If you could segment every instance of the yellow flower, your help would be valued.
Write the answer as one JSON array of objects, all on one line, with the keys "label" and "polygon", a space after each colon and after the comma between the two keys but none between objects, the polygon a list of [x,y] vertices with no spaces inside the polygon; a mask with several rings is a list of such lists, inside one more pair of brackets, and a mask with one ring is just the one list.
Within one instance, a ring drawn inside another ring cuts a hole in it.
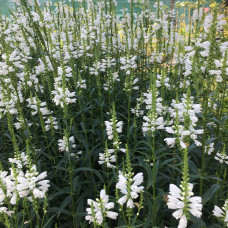
[{"label": "yellow flower", "polygon": [[213,8],[217,6],[217,4],[218,3],[214,2],[210,4],[210,7]]}]

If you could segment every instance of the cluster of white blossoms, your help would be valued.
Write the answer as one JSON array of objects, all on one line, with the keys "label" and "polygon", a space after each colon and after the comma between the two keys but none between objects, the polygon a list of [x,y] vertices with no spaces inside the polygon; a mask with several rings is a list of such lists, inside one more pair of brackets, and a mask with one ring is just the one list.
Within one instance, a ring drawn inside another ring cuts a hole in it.
[{"label": "cluster of white blossoms", "polygon": [[196,130],[193,128],[190,129],[193,131],[188,130],[184,130],[184,127],[182,125],[178,125],[177,129],[175,126],[170,127],[166,127],[165,129],[168,133],[176,135],[178,137],[170,138],[165,138],[164,140],[171,149],[176,143],[176,142],[178,138],[181,148],[183,149],[187,148],[188,144],[184,142],[184,137],[186,136],[190,136],[191,140],[192,138],[193,140],[197,146],[201,146],[201,143],[197,140],[195,138],[197,134],[202,134],[203,132],[203,130]]},{"label": "cluster of white blossoms", "polygon": [[68,79],[73,77],[72,74],[72,68],[69,66],[65,66],[64,68],[62,67],[58,67],[58,77],[55,78],[55,85],[61,86],[61,84],[63,77],[63,73],[65,76],[65,80],[68,81],[70,80]]},{"label": "cluster of white blossoms", "polygon": [[58,141],[59,151],[62,152],[69,152],[70,150],[70,148],[74,148],[76,147],[74,136],[72,136],[68,138],[67,136],[63,136],[63,139],[59,139]]},{"label": "cluster of white blossoms", "polygon": [[193,216],[200,218],[202,214],[202,201],[201,197],[196,196],[192,196],[195,194],[192,192],[193,186],[191,183],[186,183],[188,184],[184,184],[180,185],[181,189],[179,188],[175,185],[174,184],[170,184],[169,189],[168,202],[167,204],[169,209],[178,209],[172,214],[177,220],[180,219],[179,223],[178,228],[183,228],[187,227],[187,218],[190,212]]},{"label": "cluster of white blossoms", "polygon": [[120,151],[124,152],[127,150],[123,148],[120,148],[121,143],[119,139],[119,135],[118,134],[122,132],[123,122],[124,121],[117,121],[115,107],[113,103],[112,118],[111,117],[110,121],[105,121],[106,128],[106,132],[108,137],[108,139],[112,141],[113,149],[109,149],[108,146],[107,140],[106,139],[105,145],[105,149],[104,153],[99,153],[99,159],[98,163],[100,164],[104,164],[108,167],[114,168],[115,166],[112,164],[110,163],[117,162],[117,152]]},{"label": "cluster of white blossoms", "polygon": [[217,206],[214,207],[213,214],[215,216],[222,220],[224,222],[224,226],[225,224],[227,228],[228,226],[228,200],[226,200],[224,205],[223,205],[222,209]]},{"label": "cluster of white blossoms", "polygon": [[75,103],[76,102],[76,98],[74,98],[75,96],[75,92],[70,92],[66,87],[65,91],[63,88],[58,87],[57,90],[52,91],[52,93],[54,96],[53,100],[54,102],[58,107],[59,104],[62,108],[64,107],[64,103],[67,104]]},{"label": "cluster of white blossoms", "polygon": [[107,59],[101,59],[101,61],[97,61],[93,63],[93,66],[89,68],[90,75],[91,74],[92,74],[96,76],[101,72],[105,72],[109,69],[115,66],[116,64],[116,59],[114,58],[112,59],[108,57]]},{"label": "cluster of white blossoms", "polygon": [[206,154],[211,155],[214,151],[214,143],[212,143],[208,144],[205,148],[205,153],[208,153]]},{"label": "cluster of white blossoms", "polygon": [[113,126],[114,124],[116,125],[116,130],[119,134],[120,133],[122,132],[123,122],[124,121],[117,121],[116,119],[116,123],[115,123],[113,123],[113,119],[110,120],[112,121],[105,121],[107,136],[108,134],[108,139],[111,140],[112,140],[114,136],[113,131]]},{"label": "cluster of white blossoms", "polygon": [[142,99],[138,98],[137,99],[137,103],[135,108],[131,108],[131,112],[136,115],[136,117],[142,116],[144,114],[144,110],[140,108],[141,105],[140,100]]},{"label": "cluster of white blossoms", "polygon": [[170,80],[169,77],[165,77],[164,75],[160,76],[158,73],[156,83],[156,87],[158,87],[165,86],[169,91],[171,88],[171,87],[169,83]]},{"label": "cluster of white blossoms", "polygon": [[104,84],[104,90],[107,91],[112,88],[112,84],[116,82],[119,82],[120,81],[118,72],[113,72],[115,73],[111,73],[111,80],[109,80],[105,83]]},{"label": "cluster of white blossoms", "polygon": [[106,67],[105,64],[102,63],[98,61],[93,63],[93,67],[90,67],[89,71],[90,69],[90,74],[97,76],[99,73],[100,72],[105,72],[106,71]]},{"label": "cluster of white blossoms", "polygon": [[220,161],[218,162],[222,164],[223,163],[227,165],[228,165],[228,155],[226,153],[220,152],[222,153],[217,152],[214,158],[216,159],[214,160]]},{"label": "cluster of white blossoms", "polygon": [[149,110],[146,116],[142,116],[144,121],[142,125],[142,131],[145,132],[149,132],[153,133],[156,129],[164,129],[164,125],[165,123],[162,115],[165,113],[165,106],[164,108],[161,102],[162,102],[162,98],[157,97],[157,92],[153,93],[154,92],[147,92],[149,93],[144,93],[143,95],[145,98],[143,102],[146,104],[146,109]]},{"label": "cluster of white blossoms", "polygon": [[136,69],[137,68],[137,64],[136,62],[137,56],[130,56],[128,57],[120,57],[120,62],[122,66],[121,65],[120,69],[125,71],[127,75],[129,75],[132,69]]},{"label": "cluster of white blossoms", "polygon": [[27,107],[31,108],[33,111],[31,113],[32,115],[36,115],[38,112],[39,110],[43,116],[49,115],[53,113],[52,112],[48,110],[47,105],[47,103],[46,102],[42,102],[36,97],[31,97],[26,100],[28,103]]},{"label": "cluster of white blossoms", "polygon": [[98,163],[100,164],[104,164],[104,162],[107,166],[108,167],[113,168],[117,167],[111,163],[115,163],[116,161],[116,157],[114,153],[115,151],[115,149],[111,149],[105,148],[105,152],[103,153],[99,153],[99,159]]},{"label": "cluster of white blossoms", "polygon": [[77,82],[77,88],[84,89],[88,88],[87,87],[86,82],[87,81],[80,78],[79,79]]},{"label": "cluster of white blossoms", "polygon": [[134,176],[134,173],[127,173],[123,174],[120,170],[119,172],[118,179],[118,183],[116,184],[116,188],[119,189],[120,189],[120,191],[123,195],[118,201],[119,204],[122,205],[126,202],[128,203],[126,204],[127,208],[133,208],[134,206],[133,198],[134,199],[138,198],[138,197],[141,191],[143,191],[144,187],[139,185],[141,185],[142,184],[143,180],[143,173],[139,173]]},{"label": "cluster of white blossoms", "polygon": [[39,98],[37,97],[31,97],[26,100],[28,103],[27,107],[28,107],[32,110],[31,114],[34,115],[39,114],[39,112],[40,112],[43,118],[45,125],[45,131],[47,131],[52,127],[57,130],[58,128],[58,124],[56,120],[57,119],[50,114],[54,113],[47,108],[47,103],[45,102],[41,102]]},{"label": "cluster of white blossoms", "polygon": [[190,98],[191,100],[190,105],[189,102],[187,100],[187,95],[185,94],[184,93],[182,99],[181,97],[181,102],[176,102],[176,100],[172,100],[171,107],[168,109],[170,114],[170,117],[176,117],[176,109],[178,112],[178,117],[181,122],[184,122],[186,111],[189,116],[192,123],[191,124],[193,127],[196,126],[198,119],[196,116],[196,114],[200,113],[202,109],[200,104],[194,104],[192,100],[195,98],[191,96]]},{"label": "cluster of white blossoms", "polygon": [[131,108],[131,112],[134,114],[135,114],[136,117],[139,117],[144,115],[144,109],[142,107],[144,101],[143,98],[142,94],[141,93],[141,97],[135,99],[137,100],[136,106],[135,108]]},{"label": "cluster of white blossoms", "polygon": [[9,216],[15,211],[8,211],[9,202],[12,205],[18,205],[20,198],[24,198],[26,197],[29,201],[33,203],[33,199],[40,198],[45,198],[49,187],[49,180],[44,180],[47,176],[47,172],[38,173],[36,165],[31,164],[28,160],[27,154],[26,156],[25,153],[21,153],[19,158],[10,158],[9,161],[12,167],[9,173],[6,171],[0,171],[0,212],[3,212]]},{"label": "cluster of white blossoms", "polygon": [[163,117],[154,118],[155,115],[154,115],[151,113],[150,112],[148,116],[143,116],[143,120],[144,120],[142,127],[142,131],[145,132],[149,132],[147,131],[153,132],[157,129],[164,129],[164,121]]},{"label": "cluster of white blossoms", "polygon": [[[195,129],[198,119],[196,116],[196,114],[201,112],[201,108],[200,104],[193,104],[191,100],[190,104],[187,100],[186,95],[184,95],[183,99],[182,97],[182,102],[178,103],[174,100],[173,101],[170,108],[168,109],[171,117],[178,119],[179,124],[178,125],[174,125],[171,127],[166,127],[165,129],[169,134],[173,134],[177,137],[170,138],[166,138],[164,139],[167,144],[169,147],[173,147],[178,139],[180,143],[181,148],[184,149],[189,145],[185,142],[184,138],[188,137],[190,139],[188,140],[193,140],[197,147],[202,145],[197,139],[198,135],[203,134],[203,129]],[[183,126],[186,119],[188,119],[188,126]],[[180,124],[182,123],[183,125]]]},{"label": "cluster of white blossoms", "polygon": [[60,108],[64,108],[64,105],[69,105],[67,104],[75,103],[77,99],[76,98],[76,93],[74,92],[70,92],[68,88],[65,86],[62,85],[67,82],[72,76],[72,68],[70,67],[65,68],[61,67],[58,67],[58,77],[57,77],[53,80],[55,80],[54,86],[55,88],[56,89],[51,92],[54,96],[53,100],[57,107],[59,105],[62,107]]},{"label": "cluster of white blossoms", "polygon": [[[228,66],[227,68],[228,64],[227,55],[224,53],[222,58],[220,59],[216,59],[214,60],[215,68],[217,69],[209,70],[209,74],[211,75],[215,75],[216,79],[216,82],[223,82],[228,75]],[[224,51],[226,48],[227,47],[224,47]]]},{"label": "cluster of white blossoms", "polygon": [[22,94],[20,91],[16,92],[10,83],[7,87],[7,90],[5,90],[0,84],[0,120],[5,114],[9,113],[13,115],[19,114],[18,113],[17,103],[22,103],[24,99],[23,98]]},{"label": "cluster of white blossoms", "polygon": [[[162,102],[162,98],[158,97],[158,93],[156,91],[156,95],[154,96],[156,96],[155,100],[156,104],[156,111],[158,115],[160,115],[167,110],[166,109],[164,106],[163,106],[161,102]],[[146,105],[146,109],[149,110],[150,110],[152,105],[153,99],[152,92],[147,92],[149,93],[143,93],[144,98],[145,97],[143,101]]]},{"label": "cluster of white blossoms", "polygon": [[228,165],[228,156],[226,150],[226,144],[223,144],[223,148],[222,151],[218,151],[215,156],[215,158],[214,156],[215,160],[219,161],[219,163],[223,164]]},{"label": "cluster of white blossoms", "polygon": [[100,193],[100,199],[96,199],[96,201],[89,199],[88,198],[87,203],[91,207],[86,209],[87,213],[87,215],[84,219],[88,220],[90,224],[91,222],[95,224],[96,225],[101,225],[103,224],[106,217],[117,220],[118,213],[112,211],[108,211],[113,208],[114,208],[114,204],[113,202],[109,202],[109,197],[106,193],[104,189],[102,189]]},{"label": "cluster of white blossoms", "polygon": [[[210,47],[215,44],[206,39],[209,32],[217,32],[213,30],[212,26],[213,28],[214,19],[212,14],[202,14],[203,10],[201,7],[200,12],[200,19],[204,18],[203,25],[203,33],[201,33],[199,37],[196,38],[195,42],[195,46],[187,46],[185,49],[186,52],[184,58],[184,66],[185,70],[184,75],[187,76],[192,74],[197,70],[193,68],[193,59],[198,59],[198,60],[201,64],[201,68],[202,72],[205,72],[207,61],[203,60],[208,57],[210,52]],[[225,63],[224,58],[220,58],[222,59],[214,59],[215,68],[209,69],[209,74],[213,76],[215,76],[216,82],[220,83],[224,81],[224,77],[228,75],[227,69],[223,73],[222,70],[223,62],[225,66],[228,63]],[[217,18],[216,25],[216,29],[219,33],[223,31],[223,27],[226,23],[226,20],[223,20],[225,16],[223,15],[218,15]],[[225,43],[220,43],[219,47],[223,55],[227,48],[227,44]],[[195,17],[198,17],[198,13],[197,10],[194,10],[193,17],[193,22]],[[195,54],[199,52],[200,56],[200,58]],[[219,41],[216,42],[219,43]],[[223,74],[224,76],[221,75]]]}]

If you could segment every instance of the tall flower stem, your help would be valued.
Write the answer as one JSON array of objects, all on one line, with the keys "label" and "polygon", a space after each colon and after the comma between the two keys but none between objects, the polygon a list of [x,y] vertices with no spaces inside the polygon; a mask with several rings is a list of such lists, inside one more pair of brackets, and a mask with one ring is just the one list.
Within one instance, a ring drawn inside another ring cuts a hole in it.
[{"label": "tall flower stem", "polygon": [[74,204],[75,206],[74,196],[73,181],[73,168],[71,158],[69,153],[69,167],[68,167],[70,179],[70,192],[72,200],[72,213],[73,223],[73,227],[76,228],[76,220],[75,213],[75,209]]},{"label": "tall flower stem", "polygon": [[156,161],[155,148],[155,131],[153,131],[152,142],[152,151],[153,167],[153,181],[152,185],[153,189],[153,226],[156,226],[156,216],[157,218],[156,211],[156,167],[155,165]]}]

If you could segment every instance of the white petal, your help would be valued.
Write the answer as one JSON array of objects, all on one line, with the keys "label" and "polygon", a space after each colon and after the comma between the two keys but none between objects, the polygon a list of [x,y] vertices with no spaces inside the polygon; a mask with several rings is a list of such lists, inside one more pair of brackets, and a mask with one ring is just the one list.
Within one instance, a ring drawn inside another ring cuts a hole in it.
[{"label": "white petal", "polygon": [[224,213],[223,209],[222,211],[218,206],[215,206],[213,211],[213,215],[217,217],[223,217]]},{"label": "white petal", "polygon": [[127,198],[127,195],[125,195],[119,199],[118,202],[118,203],[122,205],[126,202]]},{"label": "white petal", "polygon": [[178,228],[186,228],[187,226],[187,219],[185,215],[183,215],[180,220],[179,223]]},{"label": "white petal", "polygon": [[130,198],[127,203],[127,207],[129,208],[133,208],[134,206],[133,200]]},{"label": "white petal", "polygon": [[134,182],[135,180],[134,185],[140,185],[143,181],[143,173],[139,172],[141,173],[136,174],[133,179]]},{"label": "white petal", "polygon": [[181,209],[180,209],[176,211],[172,214],[174,218],[175,217],[176,219],[180,219],[181,218],[183,214],[183,210]]},{"label": "white petal", "polygon": [[106,212],[107,216],[108,217],[112,219],[116,219],[118,215],[118,213],[110,211],[108,211]]}]

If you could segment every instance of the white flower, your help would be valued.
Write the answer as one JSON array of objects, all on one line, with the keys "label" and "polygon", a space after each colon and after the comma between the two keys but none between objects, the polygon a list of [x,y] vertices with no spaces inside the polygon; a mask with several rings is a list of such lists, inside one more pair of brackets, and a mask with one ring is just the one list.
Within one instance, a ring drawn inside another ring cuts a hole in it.
[{"label": "white flower", "polygon": [[96,221],[98,224],[102,224],[103,222],[103,218],[102,213],[103,212],[100,211],[96,212],[95,216],[96,220]]},{"label": "white flower", "polygon": [[[174,101],[173,99],[171,106],[173,107],[169,108],[170,116],[174,118],[172,121],[173,123],[175,118],[177,118],[177,112],[178,114],[178,120],[180,124],[178,126],[166,127],[166,131],[170,134],[174,134],[176,136],[173,138],[165,138],[165,140],[169,147],[173,147],[175,145],[177,137],[180,143],[181,148],[185,149],[188,145],[189,143],[186,143],[185,138],[187,136],[189,136],[187,140],[187,142],[191,139],[193,140],[196,145],[197,146],[201,146],[201,144],[197,139],[197,135],[202,134],[204,133],[203,129],[195,129],[196,124],[198,121],[198,117],[197,119],[196,114],[201,112],[201,105],[199,104],[193,104],[192,101],[187,101],[185,93],[180,103],[176,103],[175,99]],[[184,125],[185,119],[187,116],[190,120],[190,121],[188,129],[185,129],[183,125]],[[192,99],[192,97],[189,98]]]},{"label": "white flower", "polygon": [[180,209],[176,211],[172,214],[174,218],[175,217],[176,219],[180,219],[182,217],[183,213],[183,209]]},{"label": "white flower", "polygon": [[176,139],[174,138],[165,138],[164,140],[170,148],[174,147],[175,143],[176,143]]},{"label": "white flower", "polygon": [[112,154],[116,151],[113,149],[105,149],[105,152],[103,153],[99,153],[99,159],[98,163],[100,164],[104,164],[104,162],[107,166],[108,167],[114,168],[115,166],[110,163],[116,162],[116,156]]},{"label": "white flower", "polygon": [[191,202],[189,206],[190,208],[189,210],[191,214],[199,218],[202,216],[202,201],[201,197],[195,196],[193,197],[192,197],[188,200]]},{"label": "white flower", "polygon": [[[195,196],[193,196],[193,192],[192,191],[193,185],[189,183],[186,184],[182,183],[181,188],[181,189],[176,186],[177,185],[171,184],[170,183],[169,192],[167,206],[171,209],[178,209],[172,214],[177,220],[180,219],[178,228],[179,227],[187,227],[187,213],[191,213],[193,215],[197,217],[201,217],[202,213],[202,201],[201,197]],[[184,200],[186,193],[187,191],[187,196],[185,200],[187,200],[187,201],[186,205],[183,200]],[[186,186],[188,187],[183,187]]]},{"label": "white flower", "polygon": [[125,203],[127,199],[127,195],[125,195],[121,197],[118,201],[119,204],[122,205]]},{"label": "white flower", "polygon": [[108,134],[108,139],[111,140],[113,139],[113,130],[112,123],[113,122],[105,121],[107,136]]},{"label": "white flower", "polygon": [[219,218],[222,218],[222,220],[227,227],[228,227],[228,200],[226,200],[222,208],[222,209],[217,206],[215,206],[213,211],[213,215]]},{"label": "white flower", "polygon": [[222,164],[223,163],[228,164],[228,155],[227,157],[226,153],[220,152],[222,153],[218,152],[217,152],[214,158],[216,159],[214,160],[220,161],[218,162]]},{"label": "white flower", "polygon": [[139,173],[137,174],[133,177],[134,185],[138,185],[142,184],[143,180],[143,173]]},{"label": "white flower", "polygon": [[[136,174],[133,178],[129,177],[134,175],[133,174],[129,175],[122,175],[124,174],[120,171],[119,170],[118,180],[119,178],[117,185],[116,183],[116,188],[119,189],[120,189],[121,193],[124,194],[118,201],[119,204],[122,205],[127,201],[127,207],[132,208],[134,207],[134,204],[132,199],[134,199],[138,198],[140,192],[143,191],[144,187],[138,185],[141,185],[143,181],[143,173],[140,173]],[[130,189],[128,189],[128,183],[132,183]]]},{"label": "white flower", "polygon": [[116,221],[118,214],[118,213],[110,211],[107,211],[106,213],[107,217],[112,218],[110,219],[115,219]]},{"label": "white flower", "polygon": [[20,129],[21,127],[21,123],[19,122],[15,123],[14,124],[14,125],[16,129]]},{"label": "white flower", "polygon": [[[90,199],[87,200],[88,205],[92,207],[85,210],[87,211],[87,216],[84,218],[90,222],[94,222],[100,225],[103,223],[104,217],[107,217],[112,219],[116,219],[118,215],[118,213],[111,211],[108,210],[114,208],[114,203],[112,202],[107,202],[109,201],[109,197],[106,193],[104,189],[102,189],[100,193],[100,199],[96,199],[96,201],[94,201]],[[95,216],[93,218],[92,208],[93,205],[93,208]]]},{"label": "white flower", "polygon": [[214,152],[214,143],[211,143],[205,147],[205,153],[208,153],[206,154],[211,155],[212,152]]},{"label": "white flower", "polygon": [[178,228],[183,228],[187,227],[187,219],[185,215],[183,215],[180,219],[179,223]]},{"label": "white flower", "polygon": [[[9,158],[9,162],[15,167],[10,169],[10,175],[5,171],[0,171],[0,179],[1,183],[0,192],[0,205],[15,205],[19,202],[20,198],[26,197],[32,201],[32,196],[36,198],[45,198],[49,187],[49,180],[43,180],[47,176],[47,172],[42,172],[44,173],[39,174],[35,165],[28,166],[28,158],[24,152],[13,158]],[[4,207],[0,207],[0,211],[4,212],[6,215],[11,216],[14,211],[9,211]],[[7,198],[7,203],[3,201]],[[1,189],[4,188],[4,192],[3,189]]]},{"label": "white flower", "polygon": [[62,108],[64,107],[64,103],[68,104],[73,103],[75,103],[77,99],[72,97],[75,97],[75,92],[70,93],[70,92],[67,87],[64,91],[61,87],[58,87],[57,90],[55,90],[51,92],[54,96],[53,100],[54,102],[58,107],[59,104]]},{"label": "white flower", "polygon": [[59,151],[63,152],[64,151],[69,152],[70,148],[69,146],[70,144],[72,148],[74,148],[77,146],[73,143],[75,142],[74,136],[71,136],[68,140],[67,136],[64,136],[63,139],[59,139],[58,141]]},{"label": "white flower", "polygon": [[223,66],[222,65],[222,64],[219,60],[215,59],[214,62],[217,68],[218,66],[218,68]]},{"label": "white flower", "polygon": [[213,211],[213,215],[217,217],[223,217],[224,215],[224,211],[222,210],[217,206],[215,206]]},{"label": "white flower", "polygon": [[175,134],[174,129],[173,131],[172,127],[167,127],[165,128],[166,132],[173,134]]},{"label": "white flower", "polygon": [[31,13],[33,17],[33,21],[36,22],[40,20],[40,18],[39,14],[33,11]]},{"label": "white flower", "polygon": [[44,198],[45,196],[45,192],[39,190],[39,189],[36,188],[33,190],[33,194],[35,198]]},{"label": "white flower", "polygon": [[127,203],[127,207],[129,208],[133,208],[134,206],[134,205],[133,201],[130,197]]},{"label": "white flower", "polygon": [[116,125],[117,129],[117,132],[120,133],[122,132],[123,121],[119,121],[119,123],[118,121]]}]

